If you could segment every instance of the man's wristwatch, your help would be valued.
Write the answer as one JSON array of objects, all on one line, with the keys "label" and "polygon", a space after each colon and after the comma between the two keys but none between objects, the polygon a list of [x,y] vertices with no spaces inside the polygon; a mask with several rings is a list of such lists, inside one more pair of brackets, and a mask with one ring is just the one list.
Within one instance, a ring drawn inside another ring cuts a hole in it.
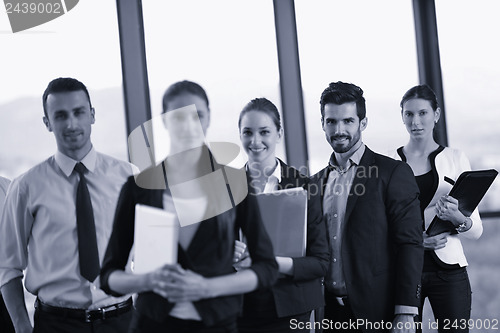
[{"label": "man's wristwatch", "polygon": [[[464,231],[468,230],[467,225],[467,221],[470,220],[470,217],[466,217],[464,221],[459,225],[456,227],[456,231],[459,233],[466,232]],[[472,221],[470,221],[471,223],[472,225]]]}]

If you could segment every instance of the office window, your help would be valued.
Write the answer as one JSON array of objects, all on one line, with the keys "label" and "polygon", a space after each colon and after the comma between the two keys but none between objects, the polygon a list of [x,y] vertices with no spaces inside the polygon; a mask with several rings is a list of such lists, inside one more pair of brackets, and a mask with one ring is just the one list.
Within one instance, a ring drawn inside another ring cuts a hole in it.
[{"label": "office window", "polygon": [[310,172],[315,173],[325,166],[332,151],[325,139],[321,126],[319,100],[322,92],[330,82],[340,81],[353,83],[361,87],[364,91],[367,107],[368,126],[363,135],[363,140],[370,148],[382,153],[388,153],[407,142],[407,133],[401,119],[399,103],[405,91],[418,83],[418,75],[413,14],[411,1],[392,0],[378,1],[365,0],[349,1],[315,0],[317,1],[295,0],[300,62],[307,128]]},{"label": "office window", "polygon": [[[248,0],[243,1],[221,0],[212,1],[190,0],[188,1],[143,1],[143,12],[145,31],[146,53],[151,96],[152,116],[157,116],[161,113],[163,93],[170,84],[185,79],[197,82],[206,90],[210,102],[211,122],[207,135],[209,141],[226,141],[240,144],[238,129],[238,116],[245,104],[255,97],[267,97],[280,109],[279,78],[272,2]],[[277,148],[278,156],[285,157],[282,142]]]},{"label": "office window", "polygon": [[[485,0],[475,1],[473,7],[469,1],[444,0],[436,2],[436,12],[437,18],[444,92],[448,129],[449,145],[465,152],[471,162],[472,169],[500,169],[500,150],[498,146],[500,135],[498,128],[500,121],[498,110],[500,103],[500,66],[498,62],[500,51],[497,41],[500,23],[496,17],[498,2],[494,0]],[[479,323],[497,320],[500,312],[500,291],[497,286],[500,275],[500,262],[498,258],[498,241],[500,234],[500,218],[483,219],[484,232],[479,240],[464,240],[463,242],[469,264],[468,270],[473,292],[472,305],[472,317]],[[500,181],[498,176],[479,206],[481,211],[500,212]],[[473,326],[469,332],[476,333],[484,332],[484,328]]]},{"label": "office window", "polygon": [[[498,110],[500,103],[500,65],[498,61],[500,57],[500,50],[497,42],[500,29],[500,23],[495,16],[495,9],[498,3],[494,0],[483,0],[475,2],[473,8],[468,1],[448,1],[436,1],[436,12],[438,24],[438,29],[448,132],[450,146],[464,151],[470,160],[473,169],[485,169],[494,168],[500,171],[500,149],[498,145],[500,138],[500,132],[498,128],[500,121]],[[500,211],[500,181],[498,177],[480,205],[481,211]]]},{"label": "office window", "polygon": [[55,20],[22,32],[11,33],[9,22],[6,15],[1,17],[0,26],[0,43],[2,47],[0,66],[2,77],[0,81],[0,131],[2,139],[0,143],[0,174],[12,179],[56,152],[56,146],[53,134],[48,132],[43,123],[42,95],[48,83],[53,79],[59,77],[73,77],[83,82],[89,90],[92,102],[96,110],[96,122],[92,129],[92,141],[97,150],[122,159],[127,159],[126,134],[123,101],[119,40],[116,10],[116,3],[112,1],[95,2],[80,1],[73,9]]}]

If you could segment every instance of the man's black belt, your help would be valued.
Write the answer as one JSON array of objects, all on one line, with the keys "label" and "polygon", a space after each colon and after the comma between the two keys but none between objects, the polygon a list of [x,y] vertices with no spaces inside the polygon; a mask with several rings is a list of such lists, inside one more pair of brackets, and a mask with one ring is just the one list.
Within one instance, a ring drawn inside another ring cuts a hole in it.
[{"label": "man's black belt", "polygon": [[132,299],[130,298],[125,301],[108,306],[96,309],[91,310],[77,309],[58,307],[53,306],[43,303],[38,299],[36,300],[35,305],[36,309],[43,312],[52,314],[63,317],[77,319],[81,320],[85,322],[92,322],[98,320],[104,320],[108,318],[115,317],[127,312],[132,308]]}]

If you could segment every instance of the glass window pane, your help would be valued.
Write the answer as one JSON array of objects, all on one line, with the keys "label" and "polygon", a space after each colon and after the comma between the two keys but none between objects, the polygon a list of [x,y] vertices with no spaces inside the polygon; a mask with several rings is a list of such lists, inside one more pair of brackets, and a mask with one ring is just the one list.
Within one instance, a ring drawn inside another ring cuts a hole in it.
[{"label": "glass window pane", "polygon": [[[48,83],[53,79],[59,77],[73,77],[84,83],[88,88],[92,103],[96,110],[96,121],[92,128],[92,143],[97,150],[123,160],[128,159],[122,87],[122,82],[116,1],[80,1],[73,9],[55,20],[22,32],[12,34],[7,15],[0,15],[0,43],[1,47],[0,60],[0,175],[13,179],[56,152],[56,144],[52,133],[48,132],[42,121],[43,114],[42,95]],[[30,318],[33,321],[33,304],[36,297],[25,291],[25,299]]]},{"label": "glass window pane", "polygon": [[[500,103],[500,65],[498,61],[500,57],[500,49],[497,42],[500,29],[500,22],[496,16],[498,5],[497,0],[482,0],[474,2],[473,10],[469,1],[446,0],[436,2],[436,13],[437,17],[446,112],[446,119],[448,126],[449,145],[465,152],[471,162],[472,169],[487,169],[494,168],[500,171],[500,150],[498,146],[500,139],[500,132],[498,128],[500,121],[498,110]],[[481,211],[500,211],[500,177],[497,178],[480,205]]]},{"label": "glass window pane", "polygon": [[[160,115],[162,107],[161,100],[166,87],[175,82],[184,79],[197,82],[205,88],[210,102],[211,122],[207,135],[209,141],[227,141],[239,144],[238,123],[238,116],[245,104],[255,97],[267,97],[280,109],[279,80],[274,24],[273,7],[272,1],[261,1],[247,0],[243,1],[223,0],[206,1],[202,0],[174,1],[151,1],[143,1],[143,6],[148,74],[150,86],[152,111],[153,116]],[[277,147],[278,157],[284,157],[283,143]]]},{"label": "glass window pane", "polygon": [[326,141],[321,126],[319,100],[322,92],[330,82],[342,81],[356,84],[362,88],[367,102],[368,127],[363,134],[363,141],[375,151],[386,153],[406,143],[407,135],[405,128],[401,121],[399,103],[405,91],[418,83],[418,75],[415,40],[413,13],[411,1],[391,0],[377,1],[367,0],[345,1],[319,0],[295,0],[301,72],[307,127],[308,145],[311,173],[315,173],[326,165],[332,150]]},{"label": "glass window pane", "polygon": [[7,16],[1,15],[0,28],[0,45],[2,45],[0,68],[2,75],[0,82],[0,165],[0,174],[12,179],[57,151],[53,134],[47,131],[43,122],[42,94],[48,83],[54,78],[67,76],[77,78],[88,87],[92,102],[96,110],[96,122],[92,130],[92,141],[97,150],[121,159],[127,159],[126,135],[122,88],[122,81],[116,5],[116,1],[80,1],[73,9],[55,20],[22,32],[12,33]]},{"label": "glass window pane", "polygon": [[[438,26],[443,83],[448,129],[449,145],[465,152],[471,163],[472,169],[493,169],[500,170],[500,150],[497,145],[500,140],[500,132],[498,128],[500,123],[498,108],[500,104],[500,74],[498,38],[500,23],[497,17],[498,9],[498,0],[481,0],[472,2],[460,0],[436,0],[436,11]],[[483,219],[484,232],[479,240],[464,240],[464,246],[470,266],[468,270],[474,295],[472,303],[472,318],[482,319],[483,323],[498,317],[500,310],[500,294],[498,290],[498,281],[500,277],[500,267],[498,259],[498,241],[500,234],[500,219]],[[500,211],[500,181],[498,176],[479,206],[480,211]],[[473,327],[470,332],[480,332],[479,327]]]}]

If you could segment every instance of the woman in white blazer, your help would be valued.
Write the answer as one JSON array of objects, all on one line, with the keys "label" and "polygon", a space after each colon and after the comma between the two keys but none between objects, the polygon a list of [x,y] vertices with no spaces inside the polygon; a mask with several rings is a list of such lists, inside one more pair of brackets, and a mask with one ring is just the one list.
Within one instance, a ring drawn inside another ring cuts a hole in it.
[{"label": "woman in white blazer", "polygon": [[424,232],[424,243],[425,250],[422,278],[421,305],[419,311],[421,318],[423,306],[426,296],[429,300],[440,332],[468,332],[468,321],[471,309],[471,289],[466,269],[467,263],[461,242],[461,238],[479,239],[483,230],[477,208],[471,216],[464,216],[458,209],[458,200],[448,195],[452,185],[444,177],[456,180],[463,171],[471,170],[469,161],[463,152],[456,149],[441,146],[434,140],[433,130],[440,117],[440,110],[435,93],[426,85],[418,85],[405,92],[400,105],[402,118],[410,137],[406,145],[397,149],[393,156],[409,164],[413,171],[419,188],[424,231],[428,228],[435,215],[441,219],[450,221],[456,226],[456,232],[447,232],[429,238]]}]

